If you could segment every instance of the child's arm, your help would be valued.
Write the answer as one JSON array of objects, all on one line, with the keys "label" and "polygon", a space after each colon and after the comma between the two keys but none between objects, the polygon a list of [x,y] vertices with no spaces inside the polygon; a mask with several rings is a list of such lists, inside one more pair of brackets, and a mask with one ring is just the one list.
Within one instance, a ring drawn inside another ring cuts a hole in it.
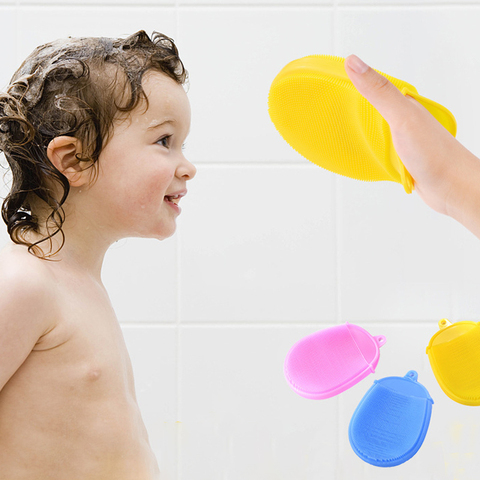
[{"label": "child's arm", "polygon": [[44,278],[30,268],[25,265],[13,265],[11,261],[1,261],[0,266],[0,395],[4,386],[26,359],[40,337],[52,328],[51,304],[52,296],[49,292]]},{"label": "child's arm", "polygon": [[346,58],[345,70],[357,89],[379,112],[389,124],[397,153],[414,180],[415,190],[428,206],[439,212],[453,217],[480,238],[480,160],[464,147],[418,102],[411,97],[405,96],[383,76],[364,64],[356,56],[352,55]]}]

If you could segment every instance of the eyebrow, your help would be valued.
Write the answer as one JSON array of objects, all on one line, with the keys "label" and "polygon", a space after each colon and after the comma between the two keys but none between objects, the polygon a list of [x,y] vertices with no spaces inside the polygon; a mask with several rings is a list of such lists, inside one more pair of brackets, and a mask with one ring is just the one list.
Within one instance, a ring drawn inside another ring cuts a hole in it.
[{"label": "eyebrow", "polygon": [[158,128],[166,124],[172,124],[176,123],[176,121],[172,119],[170,120],[166,120],[160,123],[156,123],[147,128],[147,130],[153,130]]}]

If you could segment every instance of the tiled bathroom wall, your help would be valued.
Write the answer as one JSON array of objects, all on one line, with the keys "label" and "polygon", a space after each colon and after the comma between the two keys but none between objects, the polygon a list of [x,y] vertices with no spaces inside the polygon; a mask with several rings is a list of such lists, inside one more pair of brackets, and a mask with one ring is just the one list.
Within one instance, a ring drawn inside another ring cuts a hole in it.
[{"label": "tiled bathroom wall", "polygon": [[[175,236],[165,241],[128,238],[113,245],[105,258],[103,277],[124,332],[135,372],[138,400],[165,480],[477,480],[480,466],[480,409],[459,405],[445,396],[434,377],[424,350],[440,319],[480,321],[480,240],[449,218],[431,211],[415,194],[407,195],[397,183],[365,183],[336,176],[309,163],[284,142],[270,121],[266,102],[272,80],[287,62],[309,54],[358,55],[375,68],[413,84],[419,92],[451,109],[458,121],[458,140],[480,157],[480,89],[480,0],[203,0],[48,0],[0,1],[0,82],[3,87],[23,58],[38,44],[65,36],[124,36],[141,29],[162,32],[174,37],[190,76],[189,96],[192,107],[192,126],[185,153],[199,171],[189,187]],[[395,468],[379,468],[366,464],[355,455],[348,442],[348,424],[357,405],[375,378],[404,375],[414,369],[434,400],[430,429],[421,450],[408,462]],[[283,376],[283,361],[290,347],[301,337],[326,327],[347,322],[358,324],[374,334],[387,336],[376,372],[345,393],[327,400],[306,400],[290,390]],[[2,230],[1,243],[8,235]]]}]

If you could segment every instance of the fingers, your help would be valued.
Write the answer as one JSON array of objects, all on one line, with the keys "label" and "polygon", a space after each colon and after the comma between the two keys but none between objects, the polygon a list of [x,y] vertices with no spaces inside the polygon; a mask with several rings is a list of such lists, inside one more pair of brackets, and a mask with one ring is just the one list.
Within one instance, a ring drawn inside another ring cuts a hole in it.
[{"label": "fingers", "polygon": [[408,113],[412,106],[402,93],[386,78],[367,65],[355,55],[349,55],[345,61],[345,70],[350,79],[361,95],[365,97],[378,111],[390,126],[402,121]]}]

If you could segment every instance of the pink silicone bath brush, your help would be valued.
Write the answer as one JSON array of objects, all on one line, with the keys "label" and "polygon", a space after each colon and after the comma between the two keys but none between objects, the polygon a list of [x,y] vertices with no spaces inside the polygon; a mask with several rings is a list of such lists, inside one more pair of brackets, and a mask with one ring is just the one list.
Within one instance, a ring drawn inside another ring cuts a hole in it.
[{"label": "pink silicone bath brush", "polygon": [[383,335],[373,337],[364,329],[356,325],[347,323],[316,332],[303,338],[292,347],[285,360],[284,371],[287,381],[295,392],[308,399],[325,399],[336,395],[348,389],[370,374],[374,372],[379,360],[379,348],[387,341]]}]

